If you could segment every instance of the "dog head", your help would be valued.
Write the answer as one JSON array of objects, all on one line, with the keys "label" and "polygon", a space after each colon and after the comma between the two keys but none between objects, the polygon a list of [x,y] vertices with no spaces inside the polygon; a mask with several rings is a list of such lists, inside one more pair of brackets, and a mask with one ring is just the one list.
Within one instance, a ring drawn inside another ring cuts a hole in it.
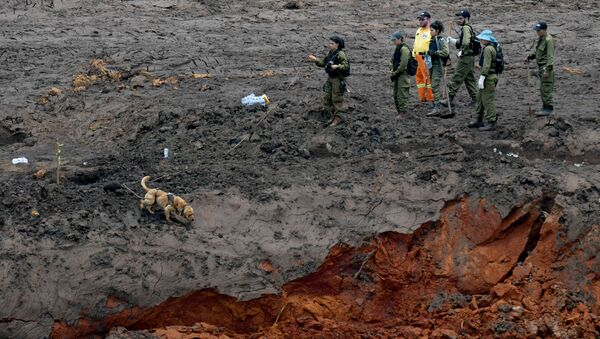
[{"label": "dog head", "polygon": [[194,212],[192,207],[188,205],[187,204],[184,208],[182,215],[187,222],[192,222],[194,219]]}]

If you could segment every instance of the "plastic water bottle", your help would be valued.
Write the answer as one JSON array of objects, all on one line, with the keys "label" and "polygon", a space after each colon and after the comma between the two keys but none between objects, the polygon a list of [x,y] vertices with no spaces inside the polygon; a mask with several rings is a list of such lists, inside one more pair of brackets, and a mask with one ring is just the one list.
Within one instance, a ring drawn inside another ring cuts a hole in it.
[{"label": "plastic water bottle", "polygon": [[432,60],[431,55],[425,55],[424,57],[424,61],[427,69],[431,69],[432,67]]},{"label": "plastic water bottle", "polygon": [[253,93],[247,96],[246,96],[241,99],[241,103],[245,106],[251,106],[259,104],[260,105],[265,106],[270,103],[269,99],[266,94],[260,95],[262,96],[257,96]]}]

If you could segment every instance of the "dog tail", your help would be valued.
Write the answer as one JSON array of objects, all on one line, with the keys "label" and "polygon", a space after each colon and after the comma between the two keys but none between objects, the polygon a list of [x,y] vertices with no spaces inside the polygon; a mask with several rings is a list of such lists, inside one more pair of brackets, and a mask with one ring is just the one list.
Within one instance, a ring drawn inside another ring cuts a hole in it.
[{"label": "dog tail", "polygon": [[147,185],[147,183],[150,178],[150,176],[146,176],[142,178],[141,182],[141,186],[147,191],[151,190],[150,189]]}]

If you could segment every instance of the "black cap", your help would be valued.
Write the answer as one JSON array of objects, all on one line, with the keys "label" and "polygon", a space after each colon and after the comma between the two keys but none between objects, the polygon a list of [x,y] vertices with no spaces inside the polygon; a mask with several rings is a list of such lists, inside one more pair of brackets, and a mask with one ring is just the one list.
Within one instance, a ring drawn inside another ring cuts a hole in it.
[{"label": "black cap", "polygon": [[470,14],[469,11],[465,10],[462,10],[458,12],[454,15],[459,16],[461,16],[465,18],[470,18]]},{"label": "black cap", "polygon": [[417,17],[418,18],[425,18],[423,17],[431,18],[431,16],[427,11],[423,11],[422,13],[421,11]]},{"label": "black cap", "polygon": [[538,23],[534,25],[533,29],[536,31],[545,30],[547,29],[547,24],[544,22],[538,22]]},{"label": "black cap", "polygon": [[329,40],[334,42],[338,44],[338,48],[341,49],[343,49],[345,47],[345,43],[343,39],[340,37],[336,35],[332,35]]}]

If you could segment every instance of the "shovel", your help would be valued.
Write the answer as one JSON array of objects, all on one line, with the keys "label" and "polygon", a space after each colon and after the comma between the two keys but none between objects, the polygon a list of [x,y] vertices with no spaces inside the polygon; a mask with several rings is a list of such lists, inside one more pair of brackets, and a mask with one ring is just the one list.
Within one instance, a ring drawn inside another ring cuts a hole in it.
[{"label": "shovel", "polygon": [[531,102],[532,100],[531,80],[530,64],[529,61],[526,62],[527,68],[526,67],[527,73],[527,81],[529,98],[528,99],[528,110],[529,116],[533,116],[533,111]]},{"label": "shovel", "polygon": [[[448,102],[448,106],[449,114],[446,116],[450,117],[454,115],[452,111],[450,100],[448,96],[448,88],[446,76],[447,72],[447,67],[444,67],[442,63],[441,58],[438,58],[439,64],[440,62],[440,67],[444,68],[444,75],[443,80],[444,88],[446,96]],[[436,47],[439,51],[439,47],[437,38],[435,39]]]}]

